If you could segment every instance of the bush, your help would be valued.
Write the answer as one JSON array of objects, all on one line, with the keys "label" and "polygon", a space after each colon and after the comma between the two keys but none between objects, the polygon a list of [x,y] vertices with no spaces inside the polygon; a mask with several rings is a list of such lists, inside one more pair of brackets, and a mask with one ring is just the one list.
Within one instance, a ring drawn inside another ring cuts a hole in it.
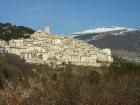
[{"label": "bush", "polygon": [[55,72],[52,76],[52,80],[56,81],[57,79],[57,74]]},{"label": "bush", "polygon": [[100,81],[100,74],[95,71],[91,71],[88,78],[90,83],[96,83]]}]

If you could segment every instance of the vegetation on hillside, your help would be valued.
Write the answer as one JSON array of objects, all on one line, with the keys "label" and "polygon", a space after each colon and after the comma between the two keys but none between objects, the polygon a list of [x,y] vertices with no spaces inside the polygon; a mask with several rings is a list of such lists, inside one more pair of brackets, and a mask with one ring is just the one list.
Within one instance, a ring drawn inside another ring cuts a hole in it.
[{"label": "vegetation on hillside", "polygon": [[7,41],[8,41],[12,39],[25,38],[29,38],[30,36],[30,34],[34,33],[34,30],[30,28],[22,26],[19,26],[13,25],[10,23],[0,23],[0,39]]},{"label": "vegetation on hillside", "polygon": [[112,63],[109,68],[102,67],[104,68],[99,68],[79,66],[68,64],[69,65],[63,64],[63,68],[52,68],[46,65],[33,65],[25,63],[25,61],[20,59],[18,56],[10,54],[0,55],[0,79],[1,83],[0,94],[0,105],[139,105],[140,103],[139,98],[140,100],[140,65],[128,63],[123,62],[119,61]]},{"label": "vegetation on hillside", "polygon": [[30,77],[33,72],[32,71],[33,66],[29,64],[25,63],[25,61],[21,59],[16,55],[12,54],[0,54],[0,89],[4,89],[5,88],[4,86],[6,82],[11,82],[14,87],[19,83],[21,82],[29,76],[27,75],[30,75]]}]

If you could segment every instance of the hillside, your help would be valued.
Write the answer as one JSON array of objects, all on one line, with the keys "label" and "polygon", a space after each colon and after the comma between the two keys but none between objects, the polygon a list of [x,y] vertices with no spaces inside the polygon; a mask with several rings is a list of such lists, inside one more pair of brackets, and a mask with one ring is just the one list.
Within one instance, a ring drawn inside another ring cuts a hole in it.
[{"label": "hillside", "polygon": [[19,26],[13,25],[10,23],[0,23],[0,39],[7,41],[8,41],[12,39],[25,38],[29,38],[30,36],[30,34],[34,33],[34,30],[30,28],[22,26]]},{"label": "hillside", "polygon": [[[94,105],[95,102],[98,105],[126,105],[139,105],[140,103],[139,99],[140,93],[139,94],[140,89],[139,85],[140,81],[140,66],[135,64],[127,63],[116,62],[112,63],[109,68],[97,68],[85,66],[77,66],[69,64],[65,65],[61,68],[54,68],[56,69],[51,68],[46,65],[33,65],[27,64],[21,59],[17,56],[12,54],[7,54],[5,55],[0,55],[0,105],[51,105],[53,102],[53,105]],[[99,73],[94,70],[100,70],[103,71]]]},{"label": "hillside", "polygon": [[138,52],[131,51],[123,50],[112,50],[112,55],[122,60],[123,61],[132,62],[138,64],[140,64],[140,53]]},{"label": "hillside", "polygon": [[13,83],[12,84],[12,86],[16,86],[14,85],[17,84],[21,82],[23,82],[23,80],[33,73],[32,70],[33,66],[26,63],[25,62],[22,58],[21,60],[20,57],[16,55],[12,54],[1,54],[0,52],[0,89],[3,89],[5,86],[6,81],[9,82]]}]

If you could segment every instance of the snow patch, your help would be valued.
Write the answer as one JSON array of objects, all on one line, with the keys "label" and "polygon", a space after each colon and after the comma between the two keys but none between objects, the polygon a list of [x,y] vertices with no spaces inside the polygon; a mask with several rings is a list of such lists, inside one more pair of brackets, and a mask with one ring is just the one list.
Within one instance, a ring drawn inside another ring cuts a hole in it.
[{"label": "snow patch", "polygon": [[134,31],[138,30],[133,28],[117,27],[119,26],[115,27],[111,26],[112,27],[108,27],[98,28],[86,30],[79,32],[74,32],[73,35],[77,35],[88,34],[101,33],[115,31],[122,31],[120,30],[127,32]]}]

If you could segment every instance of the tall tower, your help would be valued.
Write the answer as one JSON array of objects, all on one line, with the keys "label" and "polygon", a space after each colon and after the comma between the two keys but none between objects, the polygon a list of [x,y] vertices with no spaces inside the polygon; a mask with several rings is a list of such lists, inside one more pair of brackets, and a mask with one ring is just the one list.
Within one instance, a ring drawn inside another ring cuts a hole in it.
[{"label": "tall tower", "polygon": [[45,33],[50,34],[50,27],[48,25],[45,29]]}]

